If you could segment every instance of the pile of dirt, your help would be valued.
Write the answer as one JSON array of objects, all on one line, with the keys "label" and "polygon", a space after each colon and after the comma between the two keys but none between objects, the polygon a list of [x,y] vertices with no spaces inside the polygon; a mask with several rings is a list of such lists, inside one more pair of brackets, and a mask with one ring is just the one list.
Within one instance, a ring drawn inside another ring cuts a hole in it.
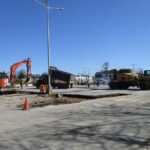
[{"label": "pile of dirt", "polygon": [[60,98],[51,98],[53,99],[49,99],[43,100],[45,99],[41,100],[40,100],[32,102],[29,104],[30,108],[41,107],[49,105],[54,105],[65,104],[72,103],[70,102],[69,102],[64,99],[61,100]]}]

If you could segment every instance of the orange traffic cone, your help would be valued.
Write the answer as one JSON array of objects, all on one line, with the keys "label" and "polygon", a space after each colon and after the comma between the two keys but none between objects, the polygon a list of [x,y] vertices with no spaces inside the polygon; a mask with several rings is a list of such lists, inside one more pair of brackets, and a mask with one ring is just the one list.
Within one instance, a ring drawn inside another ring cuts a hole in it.
[{"label": "orange traffic cone", "polygon": [[27,98],[25,98],[24,110],[29,110],[29,107]]}]

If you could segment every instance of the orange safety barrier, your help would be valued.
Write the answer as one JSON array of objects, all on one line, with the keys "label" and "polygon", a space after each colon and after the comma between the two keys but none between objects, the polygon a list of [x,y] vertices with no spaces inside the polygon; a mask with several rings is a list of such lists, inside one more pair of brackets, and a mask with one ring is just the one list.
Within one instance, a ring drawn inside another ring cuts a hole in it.
[{"label": "orange safety barrier", "polygon": [[40,85],[40,94],[44,94],[45,93],[44,90],[45,92],[44,85]]}]

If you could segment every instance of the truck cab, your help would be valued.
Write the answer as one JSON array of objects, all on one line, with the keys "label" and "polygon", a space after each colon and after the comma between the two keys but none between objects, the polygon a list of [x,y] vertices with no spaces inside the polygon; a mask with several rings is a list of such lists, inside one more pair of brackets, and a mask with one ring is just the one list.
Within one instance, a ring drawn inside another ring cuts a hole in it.
[{"label": "truck cab", "polygon": [[145,90],[150,89],[150,70],[144,70],[144,73],[142,74],[140,74],[139,79],[139,85],[141,90]]}]

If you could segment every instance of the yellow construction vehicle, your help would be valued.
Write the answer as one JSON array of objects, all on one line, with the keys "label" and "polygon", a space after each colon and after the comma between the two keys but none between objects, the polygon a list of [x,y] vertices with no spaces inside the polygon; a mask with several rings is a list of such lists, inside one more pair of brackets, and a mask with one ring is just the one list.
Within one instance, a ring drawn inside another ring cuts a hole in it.
[{"label": "yellow construction vehicle", "polygon": [[116,70],[118,69],[114,69],[110,71],[110,79],[111,79],[109,83],[109,87],[112,89],[128,89],[130,85],[131,86],[138,86],[138,74],[133,74],[133,71],[130,69],[124,69]]},{"label": "yellow construction vehicle", "polygon": [[143,75],[143,73],[140,73],[139,76],[139,85],[141,90],[145,90],[150,89],[150,70],[145,70]]}]

